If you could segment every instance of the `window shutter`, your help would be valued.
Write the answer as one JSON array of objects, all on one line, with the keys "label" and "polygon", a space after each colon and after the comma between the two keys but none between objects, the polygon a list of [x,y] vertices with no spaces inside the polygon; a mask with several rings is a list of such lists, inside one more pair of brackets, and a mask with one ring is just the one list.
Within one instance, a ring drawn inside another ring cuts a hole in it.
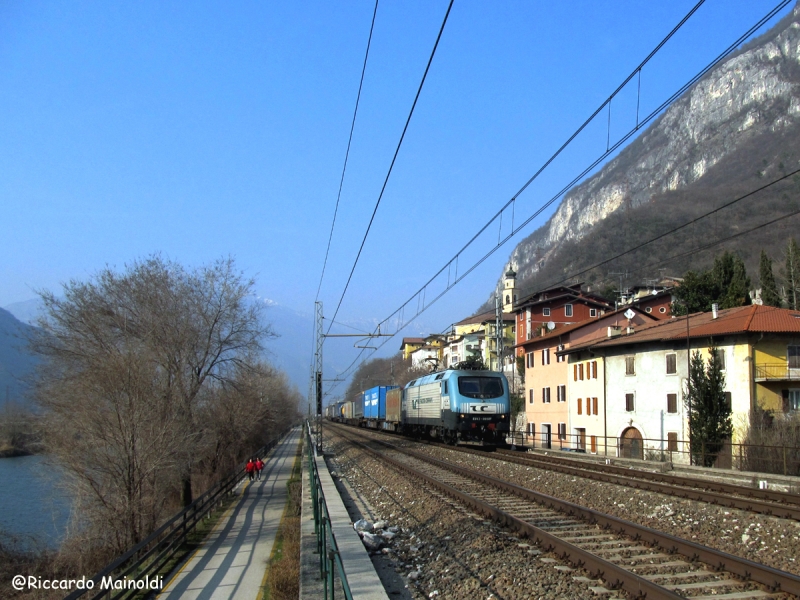
[{"label": "window shutter", "polygon": [[593,399],[593,411],[594,415],[598,415],[598,399],[599,398],[595,397]]},{"label": "window shutter", "polygon": [[583,399],[579,398],[577,400],[577,414],[580,415],[582,414],[582,400]]}]

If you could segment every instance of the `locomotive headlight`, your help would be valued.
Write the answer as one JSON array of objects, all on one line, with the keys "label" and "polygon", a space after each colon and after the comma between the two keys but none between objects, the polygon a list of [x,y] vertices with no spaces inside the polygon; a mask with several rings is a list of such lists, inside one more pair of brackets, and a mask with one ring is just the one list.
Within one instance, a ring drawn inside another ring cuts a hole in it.
[{"label": "locomotive headlight", "polygon": [[463,419],[465,416],[464,414],[460,414],[459,417]]}]

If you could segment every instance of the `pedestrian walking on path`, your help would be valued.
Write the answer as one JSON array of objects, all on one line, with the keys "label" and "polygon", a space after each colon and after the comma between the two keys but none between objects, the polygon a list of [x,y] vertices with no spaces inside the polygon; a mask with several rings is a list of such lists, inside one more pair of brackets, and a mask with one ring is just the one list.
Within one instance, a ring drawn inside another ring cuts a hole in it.
[{"label": "pedestrian walking on path", "polygon": [[262,470],[264,466],[264,463],[261,458],[257,458],[255,464],[256,474],[256,478],[257,480],[261,480],[261,476]]},{"label": "pedestrian walking on path", "polygon": [[[257,600],[262,596],[266,570],[288,497],[287,484],[291,476],[301,436],[301,428],[294,428],[276,447],[266,462],[270,478],[262,484],[251,486],[247,480],[237,488],[239,499],[225,514],[200,548],[170,576],[165,579],[166,584],[158,600]],[[253,466],[251,472],[255,472],[255,461],[250,461]]]},{"label": "pedestrian walking on path", "polygon": [[251,457],[246,465],[245,469],[249,479],[251,482],[254,478],[254,475],[256,467],[255,463],[254,462]]}]

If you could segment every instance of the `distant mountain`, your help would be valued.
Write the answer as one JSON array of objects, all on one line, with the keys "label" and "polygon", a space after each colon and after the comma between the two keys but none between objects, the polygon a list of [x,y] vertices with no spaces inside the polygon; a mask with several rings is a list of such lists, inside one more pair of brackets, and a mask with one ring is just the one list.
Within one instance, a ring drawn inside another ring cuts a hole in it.
[{"label": "distant mountain", "polygon": [[664,274],[679,276],[689,268],[706,268],[723,249],[736,250],[744,259],[755,286],[760,248],[780,260],[789,235],[798,235],[797,220],[783,219],[775,224],[701,251],[706,245],[800,210],[800,177],[795,176],[663,240],[586,273],[579,273],[604,259],[618,254],[800,168],[800,6],[761,37],[752,41],[707,74],[599,172],[569,192],[548,222],[517,245],[502,272],[512,266],[518,273],[517,283],[522,295],[575,277],[598,288],[618,282],[610,273],[629,273],[628,285]]},{"label": "distant mountain", "polygon": [[27,379],[32,372],[37,362],[36,357],[30,354],[27,348],[28,337],[33,328],[21,322],[7,310],[0,309],[0,406],[8,401],[22,403],[26,403],[25,395],[28,388]]},{"label": "distant mountain", "polygon": [[25,324],[34,325],[36,320],[42,314],[43,304],[40,298],[37,298],[14,303],[8,305],[3,308],[9,312],[20,321]]}]

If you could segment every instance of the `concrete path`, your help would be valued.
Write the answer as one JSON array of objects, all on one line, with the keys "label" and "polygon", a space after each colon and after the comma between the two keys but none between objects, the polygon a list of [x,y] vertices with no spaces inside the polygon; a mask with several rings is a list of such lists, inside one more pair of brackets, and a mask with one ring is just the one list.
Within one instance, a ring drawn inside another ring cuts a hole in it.
[{"label": "concrete path", "polygon": [[241,490],[241,499],[220,521],[205,543],[172,578],[158,597],[165,600],[226,600],[231,599],[256,600],[265,581],[266,569],[287,499],[287,485],[297,453],[301,430],[297,427],[274,449],[263,470],[261,481],[245,482]]}]

